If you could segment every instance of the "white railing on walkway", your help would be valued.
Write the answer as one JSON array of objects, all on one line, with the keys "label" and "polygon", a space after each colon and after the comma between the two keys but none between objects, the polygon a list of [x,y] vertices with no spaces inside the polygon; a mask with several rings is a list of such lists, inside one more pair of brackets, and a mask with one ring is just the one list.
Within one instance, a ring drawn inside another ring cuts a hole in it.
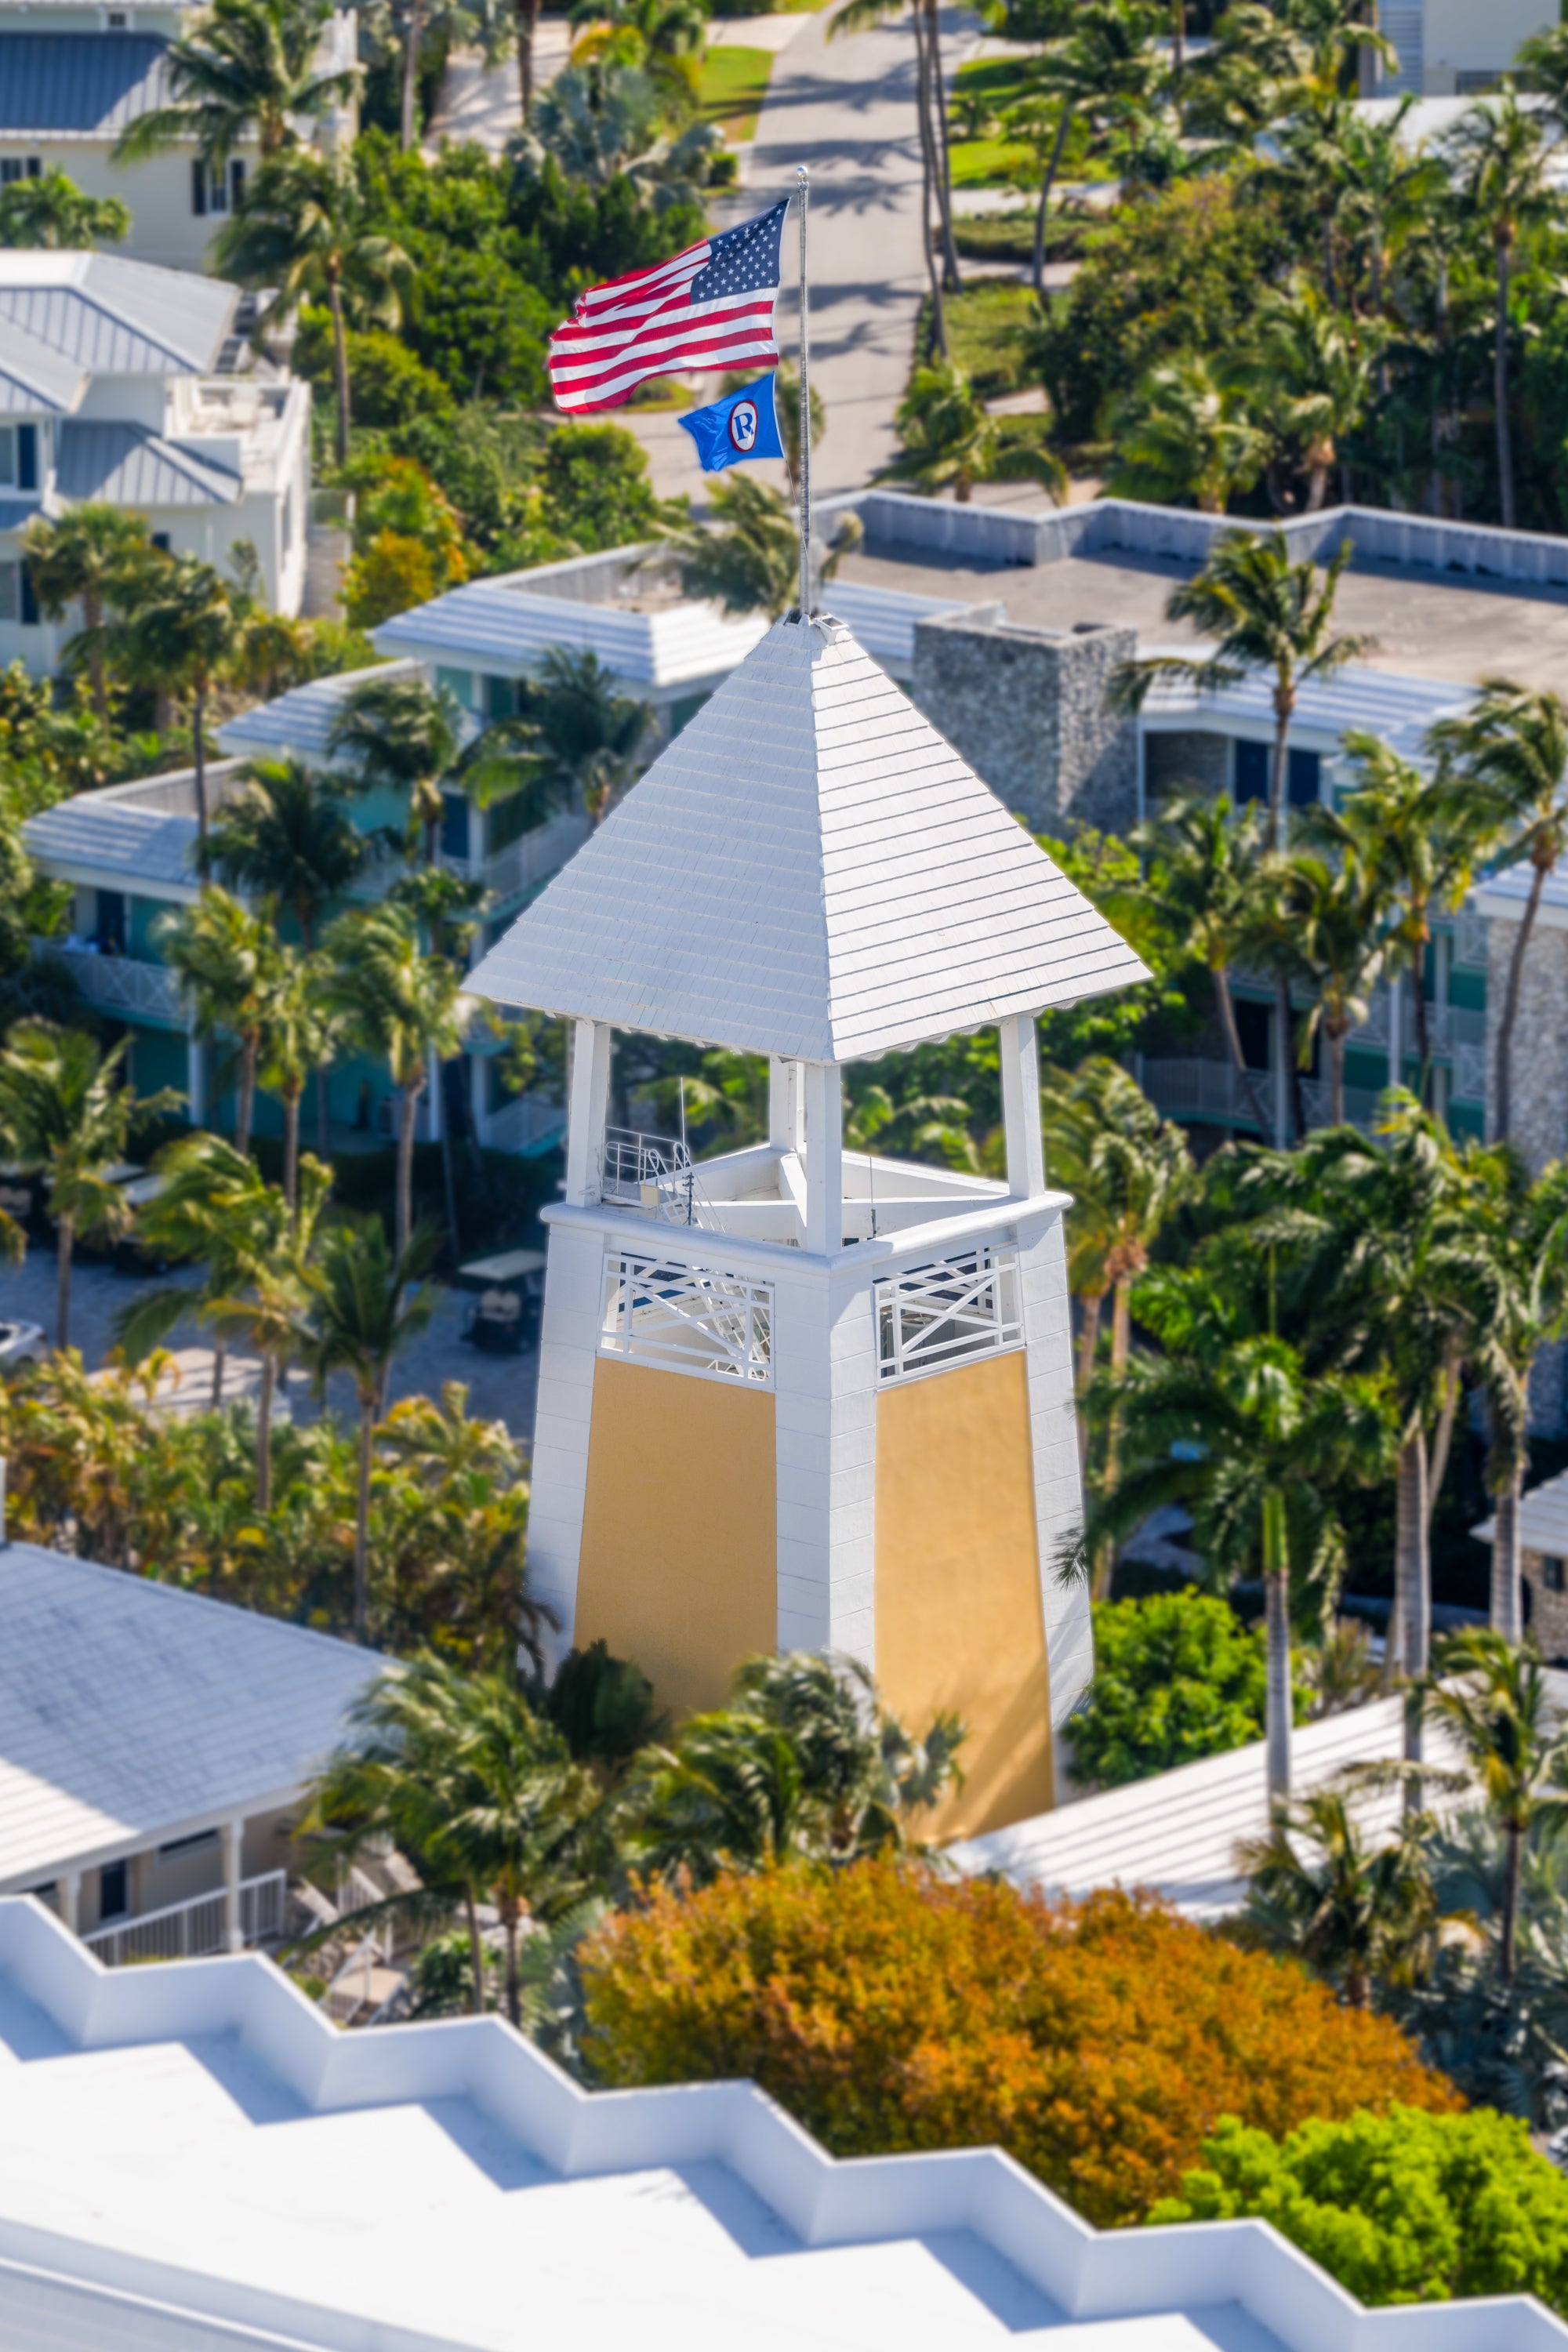
[{"label": "white railing on walkway", "polygon": [[51,940],[35,940],[37,951],[60,956],[88,1003],[105,1010],[132,1015],[159,1018],[184,1026],[184,1019],[174,973],[165,966],[124,956],[106,955],[79,945],[73,947]]},{"label": "white railing on walkway", "polygon": [[504,1151],[523,1151],[564,1130],[566,1116],[564,1108],[537,1093],[523,1093],[484,1116],[481,1141],[486,1148]]},{"label": "white railing on walkway", "polygon": [[[1258,1111],[1245,1080],[1233,1063],[1196,1056],[1150,1059],[1143,1062],[1142,1081],[1145,1094],[1164,1117],[1174,1118],[1216,1119],[1258,1128]],[[1272,1105],[1272,1076],[1265,1070],[1250,1073],[1257,1099],[1267,1116]]]},{"label": "white railing on walkway", "polygon": [[[225,1891],[220,1888],[103,1927],[80,1938],[106,1965],[113,1967],[138,1960],[183,1958],[219,1953],[226,1948]],[[287,1882],[287,1872],[279,1870],[240,1881],[241,1938],[247,1947],[282,1934]]]}]

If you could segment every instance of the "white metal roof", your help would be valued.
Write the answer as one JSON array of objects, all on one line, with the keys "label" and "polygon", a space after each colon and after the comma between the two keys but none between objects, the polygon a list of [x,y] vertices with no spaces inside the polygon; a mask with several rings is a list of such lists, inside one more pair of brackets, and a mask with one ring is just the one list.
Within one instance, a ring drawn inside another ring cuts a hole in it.
[{"label": "white metal roof", "polygon": [[198,830],[195,816],[105,801],[101,795],[89,793],[68,799],[26,821],[23,834],[29,856],[58,878],[70,879],[91,871],[134,888],[137,884],[178,885],[194,897],[196,885],[193,862]]},{"label": "white metal roof", "polygon": [[836,2162],[752,2086],[741,2082],[611,2093],[584,2093],[496,2017],[341,2032],[265,1959],[238,1958],[106,1971],[37,1902],[0,1902],[0,2336],[18,2352],[533,2352],[546,2345],[589,2352],[1563,2352],[1568,2327],[1522,2296],[1368,2311],[1262,2222],[1097,2232],[1005,2158],[984,2148]]},{"label": "white metal roof", "polygon": [[552,647],[592,652],[627,686],[654,691],[705,682],[731,671],[764,635],[767,624],[761,616],[729,617],[712,604],[685,601],[640,611],[622,603],[595,604],[533,592],[524,573],[470,582],[381,625],[370,634],[378,649],[507,676],[532,671]]},{"label": "white metal roof", "polygon": [[[1300,688],[1290,733],[1297,742],[1313,733],[1336,742],[1346,731],[1362,730],[1381,736],[1406,759],[1421,757],[1426,730],[1436,719],[1463,711],[1474,698],[1474,691],[1447,682],[1415,677],[1352,663],[1330,678],[1309,680]],[[1256,671],[1214,693],[1203,693],[1187,682],[1166,679],[1155,683],[1143,707],[1144,723],[1158,731],[1176,724],[1195,724],[1272,740],[1275,724],[1270,677]],[[1202,650],[1185,645],[1141,648],[1142,655],[1179,654],[1183,659],[1204,658]]]},{"label": "white metal roof", "polygon": [[[1528,863],[1520,863],[1487,877],[1476,886],[1471,903],[1481,916],[1517,922],[1521,919],[1533,881],[1532,870]],[[1542,927],[1568,928],[1568,866],[1561,862],[1547,874],[1538,908],[1536,921]]]},{"label": "white metal roof", "polygon": [[244,493],[241,475],[169,441],[140,424],[79,417],[66,419],[59,431],[56,487],[60,496],[75,501],[104,501],[134,508],[193,507],[236,503]]},{"label": "white metal roof", "polygon": [[[1522,1549],[1545,1555],[1568,1559],[1568,1472],[1563,1472],[1524,1493],[1520,1508],[1520,1537]],[[1474,1537],[1489,1544],[1493,1542],[1496,1518],[1489,1517],[1471,1530]]]},{"label": "white metal roof", "polygon": [[160,268],[97,251],[0,250],[0,340],[16,326],[93,374],[205,373],[215,367],[239,298],[237,288],[188,271]]},{"label": "white metal roof", "polygon": [[14,1541],[0,1553],[0,1887],[19,1888],[49,1880],[58,1869],[176,1836],[266,1800],[286,1802],[338,1740],[348,1706],[384,1662],[348,1643],[132,1574]]},{"label": "white metal roof", "polygon": [[[1096,1794],[949,1849],[950,1857],[967,1875],[996,1871],[1020,1885],[1079,1896],[1100,1886],[1149,1887],[1193,1918],[1214,1918],[1234,1911],[1246,1900],[1246,1880],[1237,1855],[1242,1843],[1268,1836],[1266,1748],[1260,1741],[1121,1788]],[[1295,1729],[1291,1781],[1298,1799],[1332,1781],[1349,1766],[1398,1759],[1402,1752],[1403,1701],[1395,1696]],[[1363,1797],[1359,1815],[1373,1841],[1394,1828],[1403,1801],[1398,1790]],[[1427,1731],[1426,1760],[1446,1767],[1458,1760],[1442,1734]]]},{"label": "white metal roof", "polygon": [[329,760],[329,738],[351,694],[373,678],[390,679],[412,673],[418,667],[411,658],[312,680],[242,712],[216,730],[223,751],[250,758],[279,759],[289,754],[314,763]]},{"label": "white metal roof", "polygon": [[1147,976],[1138,958],[838,623],[781,621],[658,758],[620,806],[479,963],[469,987],[499,1002],[792,1058],[832,1062],[871,1055],[1114,989]]},{"label": "white metal roof", "polygon": [[90,380],[87,370],[14,320],[9,320],[0,341],[0,414],[28,414],[47,410],[65,415],[74,409]]}]

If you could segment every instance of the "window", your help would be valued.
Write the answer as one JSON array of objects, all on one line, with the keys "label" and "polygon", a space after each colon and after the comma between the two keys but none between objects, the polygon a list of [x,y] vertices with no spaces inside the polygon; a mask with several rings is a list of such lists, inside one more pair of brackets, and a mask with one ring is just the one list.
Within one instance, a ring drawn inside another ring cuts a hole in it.
[{"label": "window", "polygon": [[484,692],[484,717],[492,721],[516,715],[519,708],[517,682],[510,678],[486,675],[482,681]]},{"label": "window", "polygon": [[199,158],[192,161],[192,211],[195,216],[205,216],[208,209],[208,177],[205,163]]},{"label": "window", "polygon": [[441,827],[441,850],[444,856],[466,861],[469,856],[470,823],[469,804],[465,795],[459,793],[443,793],[443,814]]},{"label": "window", "polygon": [[1321,755],[1315,751],[1289,749],[1288,756],[1288,798],[1290,805],[1299,807],[1315,804],[1320,798]]},{"label": "window", "polygon": [[16,427],[16,477],[17,488],[24,490],[37,489],[38,486],[38,428],[34,423],[24,423]]},{"label": "window", "polygon": [[1237,803],[1249,801],[1267,801],[1268,797],[1270,749],[1267,743],[1247,740],[1237,740],[1235,747],[1235,779],[1233,797]]},{"label": "window", "polygon": [[1557,1594],[1563,1593],[1565,1582],[1565,1563],[1561,1556],[1544,1556],[1542,1562],[1542,1579],[1544,1591]]},{"label": "window", "polygon": [[9,157],[0,159],[0,185],[13,184],[24,178],[37,178],[41,176],[42,162],[40,157]]},{"label": "window", "polygon": [[126,28],[128,21],[126,12],[111,10],[107,15],[107,29],[114,30]]},{"label": "window", "polygon": [[471,711],[475,707],[473,673],[468,669],[437,665],[435,674],[437,688],[449,694],[461,709]]},{"label": "window", "polygon": [[151,542],[155,549],[166,554],[171,551],[170,534],[166,531],[153,532]]},{"label": "window", "polygon": [[124,894],[118,890],[100,888],[97,895],[96,940],[101,954],[123,954],[126,936],[126,909]]},{"label": "window", "polygon": [[128,1883],[128,1863],[123,1860],[103,1865],[100,1874],[100,1920],[109,1920],[122,1916],[129,1909]]},{"label": "window", "polygon": [[[230,177],[223,166],[214,167],[199,157],[192,162],[192,211],[196,216],[223,215],[229,210]],[[237,163],[229,170],[237,175],[237,187],[243,189],[244,165]]]},{"label": "window", "polygon": [[0,623],[16,623],[20,617],[19,575],[21,567],[17,562],[0,562]]},{"label": "window", "polygon": [[242,207],[245,194],[247,176],[247,164],[241,158],[231,159],[228,166],[229,184],[229,201],[231,209],[237,211]]}]

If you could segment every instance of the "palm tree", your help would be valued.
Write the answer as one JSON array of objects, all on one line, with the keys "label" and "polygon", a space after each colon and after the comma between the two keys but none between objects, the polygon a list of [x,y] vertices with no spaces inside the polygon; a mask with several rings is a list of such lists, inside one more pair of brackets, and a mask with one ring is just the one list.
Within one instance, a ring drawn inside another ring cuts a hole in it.
[{"label": "palm tree", "polygon": [[1547,878],[1568,845],[1568,708],[1549,689],[1528,689],[1495,677],[1483,681],[1479,698],[1463,717],[1437,722],[1427,734],[1431,748],[1460,763],[1465,778],[1483,788],[1485,816],[1495,820],[1496,835],[1511,835],[1503,863],[1530,862],[1531,886],[1515,937],[1496,1035],[1494,1130],[1504,1140],[1510,1131],[1512,1048],[1525,959]]},{"label": "palm tree", "polygon": [[1045,111],[1054,109],[1054,134],[1045,163],[1036,218],[1032,273],[1035,292],[1043,308],[1047,299],[1044,278],[1048,206],[1072,123],[1079,114],[1119,107],[1149,108],[1165,69],[1155,42],[1162,26],[1162,11],[1135,0],[1087,0],[1074,12],[1073,31],[1045,45],[1031,70],[1032,90],[1024,106],[1010,110],[1005,127],[1026,131]]},{"label": "palm tree", "polygon": [[[104,503],[83,503],[52,520],[35,520],[25,535],[24,552],[40,607],[49,620],[62,620],[71,604],[80,604],[84,643],[95,711],[101,721],[108,718],[104,624],[106,609],[116,604],[133,578],[144,577],[152,545],[143,518]],[[39,186],[43,183],[23,181],[16,187]]]},{"label": "palm tree", "polygon": [[1341,1126],[1345,1118],[1344,1059],[1348,1034],[1368,1018],[1370,992],[1384,965],[1387,893],[1375,871],[1369,874],[1352,851],[1335,863],[1305,847],[1280,863],[1275,878],[1280,899],[1281,929],[1290,938],[1294,967],[1312,988],[1314,1002],[1300,1032],[1300,1060],[1306,1063],[1314,1032],[1321,1031],[1329,1045],[1330,1123]]},{"label": "palm tree", "polygon": [[[120,1079],[125,1040],[102,1055],[92,1037],[36,1019],[16,1024],[0,1051],[0,1154],[21,1172],[43,1178],[48,1212],[56,1223],[58,1263],[56,1348],[62,1352],[68,1348],[73,1244],[78,1235],[120,1235],[129,1227],[132,1213],[119,1186],[108,1181],[105,1171],[124,1160],[134,1097]],[[169,1097],[150,1098],[148,1108],[162,1108]]]},{"label": "palm tree", "polygon": [[1202,513],[1224,514],[1234,494],[1250,489],[1263,466],[1268,446],[1235,388],[1220,384],[1205,358],[1188,353],[1150,370],[1111,421],[1117,467],[1107,487],[1110,495],[1167,505],[1192,500]]},{"label": "palm tree", "polygon": [[1340,795],[1337,809],[1321,803],[1302,813],[1301,836],[1354,859],[1384,896],[1392,918],[1387,939],[1388,961],[1394,972],[1410,976],[1420,1075],[1417,1092],[1426,1102],[1431,1063],[1430,1026],[1424,976],[1433,912],[1458,908],[1469,889],[1477,863],[1491,845],[1498,820],[1488,797],[1462,789],[1445,761],[1429,770],[1405,759],[1380,738],[1352,730],[1342,740],[1355,779]]},{"label": "palm tree", "polygon": [[1356,430],[1375,392],[1374,362],[1383,337],[1375,322],[1358,321],[1338,310],[1301,275],[1286,289],[1265,289],[1253,320],[1250,342],[1236,370],[1277,448],[1291,452],[1308,481],[1305,509],[1311,513],[1321,509],[1342,443]]},{"label": "palm tree", "polygon": [[894,420],[904,446],[896,457],[872,478],[915,485],[930,495],[950,487],[958,503],[969,503],[975,483],[1001,479],[1031,480],[1042,486],[1058,504],[1066,495],[1067,474],[1059,459],[1037,441],[1008,441],[963,372],[946,359],[915,370]]},{"label": "palm tree", "polygon": [[79,249],[120,243],[130,234],[132,220],[129,208],[119,197],[89,197],[58,167],[51,166],[37,175],[12,181],[0,189],[0,247],[20,248]]},{"label": "palm tree", "polygon": [[117,161],[136,162],[193,138],[203,163],[221,169],[237,146],[254,133],[264,162],[297,142],[296,120],[317,121],[355,94],[361,75],[357,66],[329,74],[317,73],[315,60],[331,14],[330,0],[214,0],[198,23],[169,47],[164,64],[174,102],[135,117],[113,150]]},{"label": "palm tree", "polygon": [[[916,121],[922,166],[921,224],[931,293],[930,354],[946,355],[947,342],[943,299],[944,283],[954,291],[961,282],[952,229],[951,183],[936,7],[928,0],[913,0],[910,14],[916,61]],[[827,38],[856,34],[902,12],[903,0],[845,0],[828,22]],[[939,266],[931,232],[932,198],[937,200],[943,247],[943,262]]]},{"label": "palm tree", "polygon": [[304,1089],[311,1072],[323,1076],[334,1042],[334,1024],[322,998],[322,971],[318,959],[286,954],[264,1002],[258,1076],[261,1085],[280,1097],[284,1116],[283,1196],[291,1214],[300,1208],[299,1182],[300,1107]]},{"label": "palm tree", "polygon": [[1423,1841],[1430,1825],[1420,1815],[1406,1815],[1395,1839],[1375,1851],[1369,1850],[1344,1792],[1322,1789],[1276,1816],[1270,1837],[1242,1849],[1249,1881],[1247,1920],[1263,1930],[1269,1941],[1297,1954],[1341,1987],[1349,2007],[1368,2010],[1375,1980],[1407,1979],[1435,1948],[1437,1912]]},{"label": "palm tree", "polygon": [[[1339,582],[1353,551],[1347,539],[1321,573],[1310,558],[1293,563],[1283,532],[1258,535],[1242,530],[1226,534],[1212,550],[1200,572],[1174,591],[1166,604],[1167,618],[1191,620],[1215,646],[1207,662],[1164,655],[1125,665],[1113,677],[1113,699],[1135,710],[1159,678],[1178,678],[1211,692],[1238,682],[1251,671],[1271,674],[1275,730],[1269,799],[1269,849],[1278,854],[1284,845],[1289,730],[1302,686],[1329,677],[1371,650],[1367,635],[1332,633],[1332,615]],[[1281,1055],[1288,1054],[1292,1025],[1289,975],[1281,964],[1276,981],[1276,1019]]]},{"label": "palm tree", "polygon": [[1568,1733],[1549,1696],[1543,1666],[1532,1644],[1517,1646],[1490,1628],[1467,1628],[1444,1641],[1420,1693],[1426,1719],[1441,1727],[1461,1749],[1471,1776],[1479,1785],[1488,1813],[1505,1835],[1506,1859],[1499,1955],[1499,1977],[1505,1987],[1511,1983],[1516,1967],[1520,1887],[1525,1845],[1533,1831],[1549,1832],[1568,1824]]},{"label": "palm tree", "polygon": [[134,678],[191,698],[194,777],[198,824],[197,867],[205,874],[209,822],[205,776],[205,715],[213,687],[231,651],[236,625],[231,590],[213,567],[190,557],[178,557],[146,574],[145,592],[110,635],[110,643]]},{"label": "palm tree", "polygon": [[1290,1580],[1323,1580],[1339,1554],[1342,1538],[1327,1495],[1337,1479],[1370,1482],[1381,1473],[1392,1441],[1389,1411],[1381,1382],[1362,1375],[1309,1374],[1300,1350],[1271,1333],[1238,1336],[1229,1303],[1218,1294],[1206,1295],[1201,1269],[1191,1282],[1140,1306],[1140,1318],[1172,1345],[1167,1356],[1133,1356],[1115,1390],[1126,1462],[1117,1484],[1089,1513],[1085,1552],[1128,1532],[1164,1504],[1184,1503],[1193,1513],[1194,1542],[1214,1578],[1261,1573],[1265,1591],[1268,1650],[1266,1721],[1268,1791],[1273,1800],[1289,1800],[1291,1778]]},{"label": "palm tree", "polygon": [[[738,471],[717,481],[710,496],[710,525],[689,525],[667,535],[662,543],[679,563],[683,591],[688,596],[718,602],[727,613],[763,611],[775,620],[796,603],[799,591],[799,523],[776,489]],[[822,558],[818,579],[833,578],[844,555],[860,542],[858,519],[844,516],[835,524],[833,540]],[[798,443],[798,405],[794,436],[784,436],[786,449]]]},{"label": "palm tree", "polygon": [[485,1889],[499,1913],[506,1945],[505,2000],[508,2017],[521,2030],[520,1943],[524,1926],[553,1924],[581,1905],[600,1876],[602,1801],[592,1774],[573,1760],[562,1733],[532,1711],[510,1675],[472,1677],[461,1720],[449,1784],[452,1804],[436,1842],[439,1853],[450,1855],[462,1874]]},{"label": "palm tree", "polygon": [[406,794],[411,855],[416,855],[422,840],[426,863],[434,863],[445,807],[441,784],[456,760],[459,742],[458,708],[447,689],[429,688],[419,677],[407,674],[371,679],[350,694],[331,729],[327,748],[332,756],[348,755],[357,786],[363,791],[383,787]]},{"label": "palm tree", "polygon": [[1343,190],[1341,213],[1367,242],[1369,299],[1373,314],[1383,314],[1387,270],[1413,231],[1421,226],[1447,193],[1447,179],[1438,159],[1413,145],[1405,127],[1415,100],[1409,94],[1400,100],[1391,116],[1378,122],[1353,110],[1342,125],[1341,137]]},{"label": "palm tree", "polygon": [[1553,149],[1545,121],[1521,109],[1511,83],[1505,78],[1500,97],[1480,100],[1455,127],[1447,142],[1447,161],[1458,176],[1470,215],[1486,225],[1492,241],[1496,278],[1493,369],[1497,452],[1503,527],[1511,530],[1517,522],[1510,413],[1508,348],[1510,270],[1521,234],[1551,219],[1557,202],[1547,177]]},{"label": "palm tree", "polygon": [[167,965],[175,974],[181,996],[192,1016],[195,1036],[205,1042],[227,1034],[239,1044],[239,1067],[234,1148],[243,1157],[249,1148],[258,1063],[270,1003],[282,975],[284,954],[277,940],[275,925],[265,915],[254,914],[225,889],[208,885],[197,901],[161,917],[155,929]]},{"label": "palm tree", "polygon": [[319,1393],[333,1371],[345,1370],[354,1382],[360,1419],[354,1558],[353,1632],[363,1643],[369,1635],[369,1519],[374,1429],[388,1376],[397,1355],[427,1328],[435,1309],[435,1294],[421,1281],[434,1253],[429,1236],[416,1234],[393,1255],[378,1217],[337,1226],[324,1236],[317,1260],[306,1275],[307,1311],[300,1334],[300,1351],[313,1371]]},{"label": "palm tree", "polygon": [[1489,1408],[1488,1484],[1496,1503],[1491,1556],[1490,1622],[1494,1631],[1513,1643],[1522,1638],[1520,1509],[1529,1454],[1529,1389],[1531,1371],[1542,1349],[1559,1335],[1568,1308],[1568,1163],[1555,1162],[1533,1183],[1509,1146],[1494,1145],[1471,1150],[1464,1166],[1468,1195],[1463,1226],[1467,1253],[1465,1356]]},{"label": "palm tree", "polygon": [[1268,1136],[1270,1121],[1244,1055],[1230,985],[1230,969],[1247,929],[1259,883],[1259,855],[1256,805],[1247,803],[1238,814],[1227,797],[1188,793],[1166,798],[1156,814],[1135,832],[1131,843],[1150,862],[1140,895],[1208,969],[1229,1051],[1261,1136]]},{"label": "palm tree", "polygon": [[471,1002],[462,995],[458,975],[445,958],[425,954],[414,922],[402,908],[389,904],[339,919],[327,937],[321,997],[327,1010],[340,1019],[346,1042],[384,1062],[399,1099],[396,1196],[396,1247],[401,1259],[412,1247],[413,1148],[419,1099],[427,1084],[432,1065],[460,1053]]},{"label": "palm tree", "polygon": [[336,394],[336,457],[340,467],[347,464],[350,405],[346,306],[351,303],[369,323],[395,327],[401,316],[400,289],[412,278],[412,265],[404,248],[372,226],[372,215],[350,158],[288,151],[262,165],[241,214],[230,220],[216,243],[214,266],[222,273],[278,289],[272,316],[283,320],[306,296],[327,304],[333,325]]},{"label": "palm tree", "polygon": [[542,659],[538,685],[530,688],[525,715],[533,727],[543,763],[544,788],[580,797],[593,823],[597,825],[632,779],[651,714],[649,706],[616,692],[612,677],[592,652],[576,653],[552,646]]},{"label": "palm tree", "polygon": [[[369,844],[353,824],[336,785],[291,757],[280,761],[255,761],[247,768],[242,792],[219,810],[212,827],[210,854],[213,868],[228,888],[248,893],[293,915],[308,956],[315,950],[320,923],[331,906],[346,893],[369,856]],[[317,1066],[317,1149],[323,1160],[330,1154],[330,1120],[327,1070],[324,1058]]]}]

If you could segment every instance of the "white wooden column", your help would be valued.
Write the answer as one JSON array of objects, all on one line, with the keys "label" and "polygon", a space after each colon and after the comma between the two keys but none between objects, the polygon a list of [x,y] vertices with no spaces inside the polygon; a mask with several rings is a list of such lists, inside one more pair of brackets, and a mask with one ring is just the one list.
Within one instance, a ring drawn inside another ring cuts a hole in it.
[{"label": "white wooden column", "polygon": [[842,1245],[843,1203],[842,1171],[842,1098],[838,1066],[813,1063],[803,1066],[805,1100],[806,1250],[819,1255],[837,1251]]},{"label": "white wooden column", "polygon": [[770,1057],[769,1078],[769,1146],[775,1150],[801,1150],[803,1144],[803,1065],[775,1056]]},{"label": "white wooden column", "polygon": [[597,1194],[607,1113],[612,1034],[610,1025],[579,1018],[574,1024],[574,1049],[571,1076],[564,1200],[568,1205],[584,1206]]},{"label": "white wooden column", "polygon": [[469,1110],[473,1137],[482,1148],[486,1139],[488,1117],[487,1101],[487,1057],[478,1054],[470,1054],[468,1057],[469,1083]]},{"label": "white wooden column", "polygon": [[73,1935],[79,1934],[81,1874],[77,1871],[67,1871],[60,1874],[58,1883],[60,1915],[65,1924]]},{"label": "white wooden column", "polygon": [[1008,1191],[1020,1198],[1038,1198],[1047,1189],[1040,1114],[1037,1032],[1032,1014],[1009,1015],[999,1025],[1000,1060]]},{"label": "white wooden column", "polygon": [[240,1892],[244,1825],[243,1819],[223,1822],[220,1828],[224,1878],[225,1926],[226,1948],[232,1954],[244,1950]]}]

